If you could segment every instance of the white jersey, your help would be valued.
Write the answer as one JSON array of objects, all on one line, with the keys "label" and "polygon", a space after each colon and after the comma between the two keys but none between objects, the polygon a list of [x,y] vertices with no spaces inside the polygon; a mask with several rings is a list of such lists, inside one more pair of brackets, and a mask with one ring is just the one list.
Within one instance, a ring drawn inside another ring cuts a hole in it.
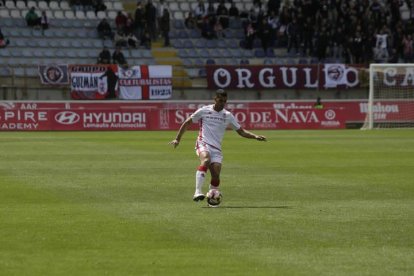
[{"label": "white jersey", "polygon": [[237,130],[241,127],[237,121],[232,113],[224,109],[219,112],[215,111],[213,103],[212,105],[205,106],[199,109],[192,114],[191,118],[194,123],[198,122],[200,126],[199,134],[196,142],[201,142],[213,147],[219,150],[221,150],[222,141],[226,128],[230,125],[232,129]]}]

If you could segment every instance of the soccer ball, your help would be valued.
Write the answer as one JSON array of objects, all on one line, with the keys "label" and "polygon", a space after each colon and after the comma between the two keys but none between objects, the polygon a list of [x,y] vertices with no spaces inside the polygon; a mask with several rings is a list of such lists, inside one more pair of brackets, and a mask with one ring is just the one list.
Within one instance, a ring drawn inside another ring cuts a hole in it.
[{"label": "soccer ball", "polygon": [[207,203],[211,206],[217,206],[221,203],[222,199],[222,195],[220,191],[216,189],[210,189],[206,195],[207,199]]}]

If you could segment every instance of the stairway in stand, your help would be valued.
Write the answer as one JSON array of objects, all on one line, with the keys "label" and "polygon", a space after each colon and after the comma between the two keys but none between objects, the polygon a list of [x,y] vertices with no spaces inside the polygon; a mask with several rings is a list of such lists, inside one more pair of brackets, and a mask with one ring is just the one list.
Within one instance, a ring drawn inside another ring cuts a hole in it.
[{"label": "stairway in stand", "polygon": [[164,48],[162,38],[157,41],[152,43],[152,50],[151,48],[152,55],[158,65],[171,65],[173,68],[173,88],[185,88],[192,87],[192,83],[187,73],[184,69],[182,61],[177,55],[177,50],[171,47],[165,47]]}]

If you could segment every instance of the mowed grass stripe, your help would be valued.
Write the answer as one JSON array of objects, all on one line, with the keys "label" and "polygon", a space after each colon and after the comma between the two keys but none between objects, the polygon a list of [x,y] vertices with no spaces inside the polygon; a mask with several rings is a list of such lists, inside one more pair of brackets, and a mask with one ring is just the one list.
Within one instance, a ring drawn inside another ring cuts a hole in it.
[{"label": "mowed grass stripe", "polygon": [[70,132],[0,133],[0,190],[0,210],[2,225],[0,232],[0,270],[9,275],[73,275],[132,274],[155,275],[209,274],[213,271],[225,275],[351,275],[410,275],[413,271],[413,176],[414,131],[289,131],[259,132],[268,136],[270,142],[262,143],[241,138],[232,132],[227,133],[223,147],[225,156],[222,178],[223,208],[211,209],[191,202],[195,168],[198,164],[193,148],[196,132],[187,132],[179,148],[174,150],[166,144],[174,137],[175,132]]}]

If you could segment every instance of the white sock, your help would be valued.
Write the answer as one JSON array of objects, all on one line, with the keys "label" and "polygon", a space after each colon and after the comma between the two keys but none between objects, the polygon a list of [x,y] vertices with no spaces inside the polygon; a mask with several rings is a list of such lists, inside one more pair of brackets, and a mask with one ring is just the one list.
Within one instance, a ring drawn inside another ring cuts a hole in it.
[{"label": "white sock", "polygon": [[202,188],[205,180],[206,172],[207,171],[201,170],[199,168],[196,173],[196,187],[195,194],[202,194]]}]

